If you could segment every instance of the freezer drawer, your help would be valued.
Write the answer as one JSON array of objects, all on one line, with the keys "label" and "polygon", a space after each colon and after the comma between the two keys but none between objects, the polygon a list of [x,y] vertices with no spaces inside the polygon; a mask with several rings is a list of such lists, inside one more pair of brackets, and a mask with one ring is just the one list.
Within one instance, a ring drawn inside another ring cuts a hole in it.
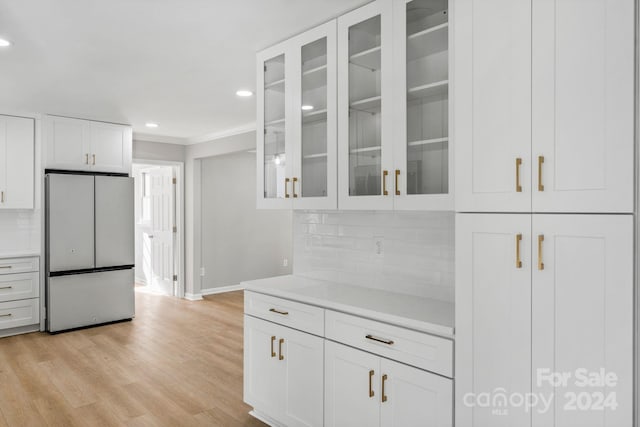
[{"label": "freezer drawer", "polygon": [[120,270],[52,277],[49,278],[48,291],[48,331],[55,332],[75,328],[132,318],[135,312],[134,295],[134,269]]},{"label": "freezer drawer", "polygon": [[97,268],[130,265],[135,265],[135,257],[134,250],[135,246],[134,213],[134,179],[129,177],[95,176],[95,232],[96,244],[95,251]]},{"label": "freezer drawer", "polygon": [[59,174],[49,174],[46,181],[48,204],[47,209],[48,253],[49,260],[48,267],[49,271],[54,272],[87,269],[94,268],[94,176]]}]

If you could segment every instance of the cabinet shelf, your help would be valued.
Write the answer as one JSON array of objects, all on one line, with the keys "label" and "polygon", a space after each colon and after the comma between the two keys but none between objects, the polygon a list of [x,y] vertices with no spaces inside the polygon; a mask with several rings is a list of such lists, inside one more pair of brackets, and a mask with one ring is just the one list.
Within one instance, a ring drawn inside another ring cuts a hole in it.
[{"label": "cabinet shelf", "polygon": [[448,137],[445,137],[441,138],[436,138],[423,140],[413,141],[408,142],[408,146],[410,147],[426,145],[440,143],[444,142],[448,142]]},{"label": "cabinet shelf", "polygon": [[302,87],[304,92],[327,86],[327,65],[323,65],[318,67],[311,69],[307,71],[302,74]]},{"label": "cabinet shelf", "polygon": [[264,88],[266,89],[264,90],[273,90],[281,92],[284,92],[284,85],[285,81],[286,80],[282,79],[269,83],[265,84]]},{"label": "cabinet shelf", "polygon": [[448,92],[448,80],[443,80],[441,81],[409,88],[407,92],[407,98],[410,100],[421,99],[426,98],[431,96],[444,94]]},{"label": "cabinet shelf", "polygon": [[265,122],[265,127],[269,126],[270,127],[282,127],[278,125],[284,125],[285,121],[285,118],[282,118],[274,120],[267,122]]},{"label": "cabinet shelf", "polygon": [[306,160],[307,159],[314,159],[321,158],[325,158],[329,155],[326,153],[319,153],[315,154],[303,155],[303,157],[302,158]]},{"label": "cabinet shelf", "polygon": [[349,61],[352,64],[360,66],[369,69],[373,71],[381,69],[381,46],[376,46],[376,47],[360,52],[350,56]]},{"label": "cabinet shelf", "polygon": [[382,148],[383,147],[377,146],[373,146],[375,147],[365,147],[361,148],[353,149],[350,150],[350,154],[355,154],[372,152],[373,153],[377,152],[381,152]]},{"label": "cabinet shelf", "polygon": [[377,96],[359,100],[355,101],[350,104],[350,109],[360,111],[372,113],[376,113],[380,112],[381,108],[381,100],[382,100],[381,96]]},{"label": "cabinet shelf", "polygon": [[325,121],[327,118],[327,109],[323,109],[321,110],[313,111],[309,113],[303,114],[303,116],[302,120],[304,124],[317,122],[320,121]]},{"label": "cabinet shelf", "polygon": [[407,37],[407,61],[411,61],[438,53],[443,52],[448,50],[448,23],[444,23],[413,34],[412,34]]}]

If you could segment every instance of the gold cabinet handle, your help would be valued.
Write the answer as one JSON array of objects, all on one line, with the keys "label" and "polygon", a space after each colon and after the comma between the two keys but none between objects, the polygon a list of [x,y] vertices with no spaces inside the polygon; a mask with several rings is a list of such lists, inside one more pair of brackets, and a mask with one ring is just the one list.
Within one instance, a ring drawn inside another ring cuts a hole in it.
[{"label": "gold cabinet handle", "polygon": [[279,340],[279,355],[278,359],[280,360],[284,360],[284,355],[282,353],[282,346],[285,340],[282,338],[280,339]]},{"label": "gold cabinet handle", "polygon": [[374,372],[374,370],[370,370],[369,373],[369,396],[370,398],[374,397],[374,392],[372,387]]},{"label": "gold cabinet handle", "polygon": [[89,154],[87,154],[89,153],[85,154],[85,164],[89,165]]},{"label": "gold cabinet handle", "polygon": [[387,196],[388,194],[386,183],[386,179],[388,175],[388,171],[387,170],[383,170],[383,195]]},{"label": "gold cabinet handle", "polygon": [[288,315],[289,313],[285,311],[280,311],[274,308],[270,308],[269,311],[277,314],[284,315]]},{"label": "gold cabinet handle", "polygon": [[289,198],[290,196],[288,192],[288,184],[290,181],[290,179],[289,178],[285,178],[285,198]]},{"label": "gold cabinet handle", "polygon": [[522,239],[522,234],[517,234],[516,237],[516,268],[522,268],[522,264],[521,257],[520,247]]},{"label": "gold cabinet handle", "polygon": [[292,186],[293,198],[297,198],[298,196],[296,192],[296,183],[298,180],[298,178],[297,177],[293,177],[292,180]]},{"label": "gold cabinet handle", "polygon": [[274,344],[276,337],[277,336],[271,336],[271,356],[272,358],[276,356],[276,354],[274,350]]},{"label": "gold cabinet handle", "polygon": [[520,170],[522,163],[522,159],[520,158],[516,158],[515,162],[516,176],[516,192],[522,192],[522,187],[520,181]]},{"label": "gold cabinet handle", "polygon": [[538,270],[544,270],[543,253],[543,248],[542,248],[544,240],[544,234],[543,236],[542,234],[538,236]]},{"label": "gold cabinet handle", "polygon": [[2,286],[4,287],[0,287],[0,290],[12,289],[14,287],[12,286]]},{"label": "gold cabinet handle", "polygon": [[12,313],[7,313],[9,314],[4,314],[0,315],[0,317],[8,317],[12,316]]},{"label": "gold cabinet handle", "polygon": [[95,165],[96,163],[96,156],[94,153],[92,156],[92,165]]},{"label": "gold cabinet handle", "polygon": [[399,182],[398,182],[400,174],[401,173],[399,169],[396,169],[395,172],[395,195],[399,196],[401,193],[399,187]]},{"label": "gold cabinet handle", "polygon": [[8,266],[0,266],[0,269],[10,269],[13,267],[10,265]]},{"label": "gold cabinet handle", "polygon": [[4,195],[4,191],[0,191],[0,202],[3,203],[4,203],[5,199]]},{"label": "gold cabinet handle", "polygon": [[382,376],[381,395],[382,393],[381,400],[382,402],[386,402],[387,401],[387,397],[385,393],[385,383],[388,377],[387,378],[387,374],[385,374]]},{"label": "gold cabinet handle", "polygon": [[538,159],[538,189],[539,193],[544,191],[544,186],[542,182],[543,181],[542,176],[542,166],[544,162],[544,156],[539,156]]},{"label": "gold cabinet handle", "polygon": [[368,334],[370,335],[366,335],[365,338],[370,340],[382,343],[388,345],[393,345],[394,343],[394,341],[381,338],[373,336],[374,335]]}]

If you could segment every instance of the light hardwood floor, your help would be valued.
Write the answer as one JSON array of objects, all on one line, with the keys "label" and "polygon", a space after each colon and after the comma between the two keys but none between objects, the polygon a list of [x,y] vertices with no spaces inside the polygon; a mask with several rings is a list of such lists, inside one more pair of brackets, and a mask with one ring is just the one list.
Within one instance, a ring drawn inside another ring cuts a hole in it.
[{"label": "light hardwood floor", "polygon": [[265,426],[248,415],[249,407],[242,402],[243,292],[236,292],[206,297],[205,301],[195,302],[136,292],[136,317],[133,321],[54,335],[36,333],[0,339],[0,427],[11,426]]}]

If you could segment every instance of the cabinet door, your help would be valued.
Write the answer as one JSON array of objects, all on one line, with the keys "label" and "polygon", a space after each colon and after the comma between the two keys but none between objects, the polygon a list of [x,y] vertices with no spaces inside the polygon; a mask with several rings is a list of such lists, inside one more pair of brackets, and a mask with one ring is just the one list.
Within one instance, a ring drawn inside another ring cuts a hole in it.
[{"label": "cabinet door", "polygon": [[46,120],[46,139],[45,148],[47,155],[47,161],[46,168],[51,169],[84,170],[90,170],[90,153],[91,149],[89,141],[90,121],[52,116],[48,116]]},{"label": "cabinet door", "polygon": [[292,39],[292,44],[296,47],[290,52],[295,71],[293,75],[293,102],[292,121],[295,131],[294,163],[293,167],[292,192],[294,209],[337,209],[337,167],[336,60],[336,21],[334,20]]},{"label": "cabinet door", "polygon": [[406,0],[394,2],[394,161],[395,167],[393,175],[394,209],[453,209],[452,184],[452,159],[450,155],[449,106],[449,25],[450,17],[447,0]]},{"label": "cabinet door", "polygon": [[392,0],[377,0],[338,18],[338,161],[339,209],[393,209],[393,130],[392,71],[393,67],[392,38]]},{"label": "cabinet door", "polygon": [[456,225],[456,418],[457,425],[472,427],[519,427],[531,425],[531,413],[523,407],[496,407],[478,404],[478,398],[483,393],[529,393],[531,389],[531,267],[530,246],[531,215],[499,214],[456,214]]},{"label": "cabinet door", "polygon": [[325,347],[325,427],[374,427],[380,424],[380,384],[381,378],[380,357],[326,340]]},{"label": "cabinet door", "polygon": [[[533,426],[574,427],[632,426],[633,404],[633,301],[634,296],[633,263],[633,216],[627,215],[533,215],[533,234],[536,264],[533,271],[533,372],[534,392],[554,397],[550,408],[545,412],[533,411]],[[579,386],[578,369],[584,369],[583,374],[606,372],[617,376],[616,385],[611,387]],[[545,375],[554,372],[571,374],[566,386],[551,387]],[[617,409],[606,405],[598,407],[598,392],[606,396],[611,392],[616,393],[613,402],[617,403]],[[579,399],[573,405],[567,393],[575,393]]]},{"label": "cabinet door", "polygon": [[3,119],[0,119],[0,153],[3,157],[0,157],[0,209],[5,208],[6,186],[6,180],[7,158],[5,154],[7,145],[7,121]]},{"label": "cabinet door", "polygon": [[106,123],[90,122],[90,160],[93,170],[103,172],[130,173],[132,151],[132,132],[131,128],[127,126]]},{"label": "cabinet door", "polygon": [[277,325],[245,315],[244,320],[244,401],[266,415],[277,420],[282,413],[282,399],[285,389],[285,372],[284,363],[279,363],[278,354],[278,346]]},{"label": "cabinet door", "polygon": [[533,208],[537,212],[633,212],[634,190],[634,4],[634,0],[535,0],[533,10],[533,161],[537,163],[534,169]]},{"label": "cabinet door", "polygon": [[453,30],[454,38],[455,123],[456,177],[456,210],[467,212],[529,212],[531,208],[531,0],[456,0],[454,4],[455,25]]},{"label": "cabinet door", "polygon": [[285,392],[282,396],[283,412],[282,416],[277,419],[285,425],[291,427],[323,427],[324,373],[324,339],[316,336],[284,327],[278,327],[278,337],[284,339],[282,346],[282,353],[278,347],[278,359],[284,366],[284,371]]},{"label": "cabinet door", "polygon": [[257,208],[286,209],[292,207],[293,149],[293,131],[291,120],[292,65],[289,56],[288,41],[261,52],[257,55],[257,140]]},{"label": "cabinet door", "polygon": [[6,132],[2,135],[6,137],[4,152],[2,148],[2,142],[0,142],[0,153],[6,153],[6,165],[0,164],[0,176],[4,175],[6,180],[4,186],[0,181],[0,190],[4,191],[0,208],[15,209],[34,209],[34,179],[35,145],[34,137],[35,125],[33,119],[16,117],[1,116],[0,122],[6,124]]},{"label": "cabinet door", "polygon": [[381,404],[381,427],[453,427],[453,381],[431,373],[396,362],[381,358],[381,390],[380,394]]}]

